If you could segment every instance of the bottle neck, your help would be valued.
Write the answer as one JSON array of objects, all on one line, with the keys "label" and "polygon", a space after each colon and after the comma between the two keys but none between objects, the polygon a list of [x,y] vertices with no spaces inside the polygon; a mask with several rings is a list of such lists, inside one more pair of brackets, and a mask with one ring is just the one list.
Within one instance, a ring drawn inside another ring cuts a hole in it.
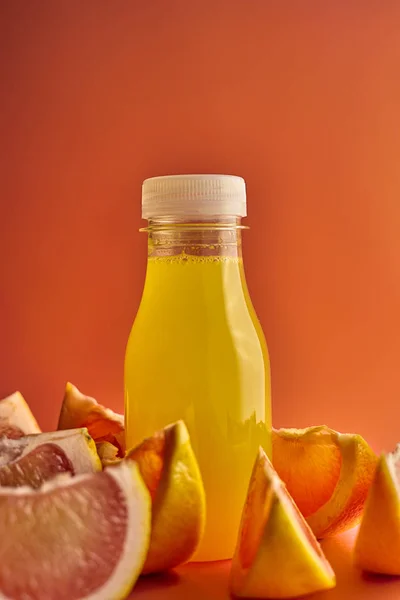
[{"label": "bottle neck", "polygon": [[164,217],[149,220],[148,227],[143,230],[148,232],[148,258],[156,258],[178,256],[183,254],[194,256],[225,257],[242,258],[241,230],[245,228],[241,224],[241,219],[234,216],[225,216],[223,217],[213,217],[206,219],[201,219],[186,218],[180,219]]}]

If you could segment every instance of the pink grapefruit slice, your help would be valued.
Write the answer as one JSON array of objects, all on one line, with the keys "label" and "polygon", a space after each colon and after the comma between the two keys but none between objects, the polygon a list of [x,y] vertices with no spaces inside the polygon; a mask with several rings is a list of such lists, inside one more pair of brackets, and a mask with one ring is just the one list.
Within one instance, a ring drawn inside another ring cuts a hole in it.
[{"label": "pink grapefruit slice", "polygon": [[14,486],[29,485],[35,488],[39,487],[43,482],[51,479],[58,474],[67,472],[72,474],[91,473],[101,470],[101,463],[97,453],[95,444],[86,429],[76,429],[74,430],[62,431],[25,436],[18,439],[0,438],[0,486]]},{"label": "pink grapefruit slice", "polygon": [[26,487],[17,489],[0,488],[0,599],[7,600],[121,600],[127,597],[141,571],[147,552],[150,534],[150,497],[134,462],[124,463],[103,472],[73,477],[61,475],[36,490]]},{"label": "pink grapefruit slice", "polygon": [[17,439],[25,435],[30,434],[41,433],[39,426],[28,405],[20,392],[16,392],[11,395],[1,400],[0,401],[0,436],[6,436],[10,438]]},{"label": "pink grapefruit slice", "polygon": [[238,541],[231,569],[231,591],[236,597],[257,598],[294,598],[319,591],[331,589],[335,586],[335,575],[320,546],[307,523],[296,506],[263,450],[260,447],[251,478],[247,498],[243,512]]},{"label": "pink grapefruit slice", "polygon": [[77,387],[70,383],[67,383],[64,397],[59,419],[58,430],[70,429],[82,427],[86,427],[96,443],[103,442],[109,442],[118,448],[119,456],[124,456],[125,450],[125,441],[124,416],[113,411],[99,404],[95,399],[80,392]]}]

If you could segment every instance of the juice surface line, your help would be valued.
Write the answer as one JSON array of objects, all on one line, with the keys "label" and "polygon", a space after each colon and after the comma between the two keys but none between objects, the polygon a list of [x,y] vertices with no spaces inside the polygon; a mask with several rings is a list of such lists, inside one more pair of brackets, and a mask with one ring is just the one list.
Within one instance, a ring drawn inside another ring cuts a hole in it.
[{"label": "juice surface line", "polygon": [[143,216],[149,220],[149,253],[146,278],[142,299],[128,342],[125,361],[125,399],[127,446],[131,447],[155,431],[179,419],[183,419],[188,427],[205,485],[207,506],[207,519],[204,538],[194,560],[216,560],[230,558],[234,551],[241,514],[253,463],[260,444],[271,454],[270,377],[268,353],[263,333],[250,299],[245,279],[241,248],[241,217],[246,215],[245,184],[239,177],[205,175],[201,176],[171,176],[145,180],[143,187]]}]

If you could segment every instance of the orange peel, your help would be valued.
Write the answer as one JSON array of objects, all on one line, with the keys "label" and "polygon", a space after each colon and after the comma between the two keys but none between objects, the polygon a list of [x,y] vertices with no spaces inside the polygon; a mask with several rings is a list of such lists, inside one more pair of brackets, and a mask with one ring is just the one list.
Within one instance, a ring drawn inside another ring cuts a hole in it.
[{"label": "orange peel", "polygon": [[377,462],[377,457],[365,440],[359,434],[342,434],[323,425],[304,429],[284,429],[274,430],[272,434],[274,467],[316,536],[320,538],[331,536],[351,528],[359,523],[370,486],[372,482]]},{"label": "orange peel", "polygon": [[114,412],[98,403],[95,399],[80,392],[79,388],[68,382],[66,386],[63,402],[59,418],[58,427],[59,430],[70,429],[82,427],[86,427],[95,442],[109,442],[118,448],[119,456],[123,456],[125,452],[125,443],[124,416]]}]

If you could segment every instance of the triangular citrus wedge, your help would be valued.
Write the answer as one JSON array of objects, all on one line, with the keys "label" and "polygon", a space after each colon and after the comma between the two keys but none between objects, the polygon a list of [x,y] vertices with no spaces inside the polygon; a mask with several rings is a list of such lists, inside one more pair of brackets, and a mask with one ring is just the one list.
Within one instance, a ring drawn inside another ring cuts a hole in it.
[{"label": "triangular citrus wedge", "polygon": [[93,439],[89,435],[86,428],[24,436],[18,439],[10,439],[6,437],[0,437],[0,486],[10,486],[15,487],[25,485],[29,485],[36,488],[61,473],[79,474],[100,471],[102,467]]},{"label": "triangular citrus wedge", "polygon": [[149,494],[134,463],[125,463],[99,473],[72,477],[62,474],[36,491],[29,488],[0,488],[0,599],[113,600],[121,600],[127,597],[141,571],[149,544],[151,504]]},{"label": "triangular citrus wedge", "polygon": [[42,432],[28,405],[20,392],[16,392],[11,395],[1,400],[0,401],[0,436],[4,436],[15,439],[23,436],[23,435],[39,433]]},{"label": "triangular citrus wedge", "polygon": [[198,466],[190,441],[189,433],[183,421],[178,421],[143,441],[139,446],[127,452],[126,461],[135,460],[153,499],[151,542],[143,573],[153,573],[171,569],[189,560],[195,551],[201,539],[205,522],[205,496],[202,480]]},{"label": "triangular citrus wedge", "polygon": [[276,470],[317,538],[331,536],[355,526],[359,522],[376,466],[377,457],[364,439],[358,434],[341,434],[325,426],[318,426],[305,429],[284,429],[274,430],[272,434],[273,448],[273,463]]},{"label": "triangular citrus wedge", "polygon": [[254,467],[243,512],[236,551],[232,562],[230,586],[232,592],[235,596],[249,598],[293,598],[323,590],[332,589],[335,585],[335,575],[318,542],[272,466],[264,451],[260,448]]},{"label": "triangular citrus wedge", "polygon": [[400,445],[397,449],[393,454],[384,454],[379,458],[374,479],[369,492],[355,547],[355,564],[365,570],[375,573],[400,576]]},{"label": "triangular citrus wedge", "polygon": [[67,383],[58,425],[58,430],[71,429],[81,427],[86,427],[93,439],[97,442],[108,441],[119,449],[119,455],[123,456],[125,452],[124,416],[113,412],[112,410],[101,405],[93,398],[85,395],[80,392],[77,387],[70,383]]}]

